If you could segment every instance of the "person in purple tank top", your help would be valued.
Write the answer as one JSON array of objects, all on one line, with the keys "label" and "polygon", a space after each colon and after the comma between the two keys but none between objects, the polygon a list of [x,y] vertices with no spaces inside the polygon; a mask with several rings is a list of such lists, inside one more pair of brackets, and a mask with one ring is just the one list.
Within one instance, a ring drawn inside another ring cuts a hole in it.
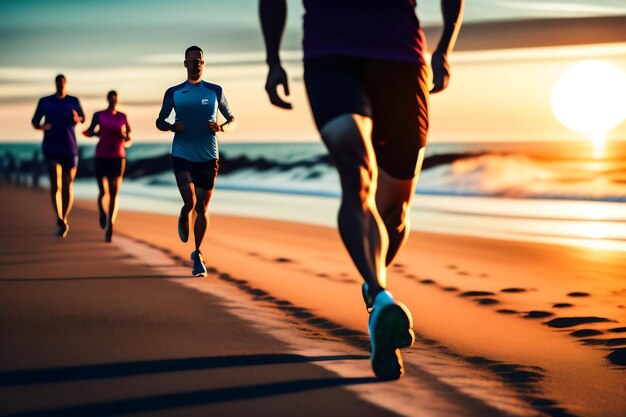
[{"label": "person in purple tank top", "polygon": [[35,129],[44,131],[42,149],[48,170],[50,182],[50,187],[53,209],[57,218],[56,235],[60,237],[66,237],[69,231],[68,217],[73,204],[73,184],[77,169],[78,159],[78,151],[75,134],[75,124],[84,122],[84,114],[78,98],[66,94],[66,79],[64,75],[60,74],[55,77],[56,93],[40,99],[31,122]]},{"label": "person in purple tank top", "polygon": [[[91,124],[82,134],[87,137],[100,137],[99,141],[96,147],[95,158],[95,170],[99,189],[99,193],[97,201],[98,205],[100,227],[105,230],[105,242],[111,242],[113,230],[113,225],[116,219],[118,211],[118,194],[121,186],[126,164],[126,148],[131,146],[131,129],[126,115],[117,110],[118,96],[116,91],[110,91],[107,95],[108,108],[94,113]],[[105,210],[103,202],[108,189],[108,210]]]},{"label": "person in purple tank top", "polygon": [[[397,379],[403,375],[404,369],[399,349],[411,346],[414,341],[411,313],[405,305],[396,301],[386,287],[386,270],[408,237],[409,229],[408,215],[424,156],[428,126],[429,79],[424,54],[427,45],[415,11],[416,0],[304,0],[304,78],[310,105],[317,127],[338,171],[342,187],[342,197],[338,225],[343,242],[364,281],[362,291],[369,317],[372,369],[379,379]],[[287,110],[293,106],[278,94],[278,85],[282,86],[285,95],[289,96],[288,77],[281,64],[279,53],[280,43],[286,20],[286,0],[260,0],[259,8],[269,70],[265,87],[271,103]],[[432,93],[443,90],[449,82],[448,54],[453,48],[461,23],[463,0],[441,0],[444,28],[440,41],[432,56]]]}]

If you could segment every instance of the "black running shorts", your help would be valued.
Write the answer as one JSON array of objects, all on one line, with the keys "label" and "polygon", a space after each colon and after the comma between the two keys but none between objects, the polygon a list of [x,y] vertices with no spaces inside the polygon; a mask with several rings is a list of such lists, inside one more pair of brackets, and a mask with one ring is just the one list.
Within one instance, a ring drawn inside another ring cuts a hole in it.
[{"label": "black running shorts", "polygon": [[219,163],[217,159],[200,162],[194,162],[183,158],[171,156],[173,170],[176,176],[178,187],[192,183],[196,186],[203,189],[210,190],[214,189],[216,179],[218,172]]},{"label": "black running shorts", "polygon": [[122,176],[125,166],[125,158],[107,158],[95,157],[95,172],[97,177],[100,178],[106,177],[109,178],[114,178]]},{"label": "black running shorts", "polygon": [[76,167],[78,163],[78,155],[68,154],[63,154],[44,152],[44,157],[45,161],[49,164],[57,164],[61,165],[63,169],[68,169]]},{"label": "black running shorts", "polygon": [[313,115],[319,130],[336,117],[348,114],[357,114],[369,117],[373,120],[372,144],[375,151],[378,166],[393,177],[400,179],[411,179],[416,175],[418,152],[425,146],[428,127],[428,98],[427,75],[425,66],[413,63],[365,58],[329,56],[304,61],[304,78]]}]

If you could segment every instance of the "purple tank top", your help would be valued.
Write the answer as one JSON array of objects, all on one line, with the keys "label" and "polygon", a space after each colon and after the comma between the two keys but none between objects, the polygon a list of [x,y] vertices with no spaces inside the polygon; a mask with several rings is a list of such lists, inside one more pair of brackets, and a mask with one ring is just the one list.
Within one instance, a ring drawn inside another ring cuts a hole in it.
[{"label": "purple tank top", "polygon": [[303,47],[305,60],[325,56],[347,56],[375,58],[424,64],[423,53],[425,46],[425,39],[415,12],[416,0],[303,0],[305,10]]}]

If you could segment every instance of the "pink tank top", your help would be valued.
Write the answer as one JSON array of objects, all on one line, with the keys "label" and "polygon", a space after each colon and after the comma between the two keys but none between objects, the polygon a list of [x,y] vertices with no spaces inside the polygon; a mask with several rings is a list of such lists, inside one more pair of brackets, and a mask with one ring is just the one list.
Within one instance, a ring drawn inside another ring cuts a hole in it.
[{"label": "pink tank top", "polygon": [[126,154],[124,146],[124,141],[122,132],[124,127],[127,123],[127,118],[125,114],[120,112],[113,113],[107,110],[97,112],[94,116],[98,118],[98,123],[100,126],[100,139],[96,147],[95,157],[104,158],[124,158]]}]

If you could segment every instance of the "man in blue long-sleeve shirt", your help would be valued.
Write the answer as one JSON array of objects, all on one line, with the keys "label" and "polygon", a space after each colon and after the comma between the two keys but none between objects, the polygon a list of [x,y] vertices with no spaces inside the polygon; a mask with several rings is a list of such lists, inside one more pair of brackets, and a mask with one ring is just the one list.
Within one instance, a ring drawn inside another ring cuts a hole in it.
[{"label": "man in blue long-sleeve shirt", "polygon": [[[178,187],[184,203],[179,216],[178,229],[180,240],[187,242],[189,235],[189,215],[194,208],[197,216],[194,226],[195,249],[191,255],[194,264],[192,275],[205,277],[207,273],[200,247],[208,225],[208,206],[213,192],[218,171],[219,158],[217,132],[228,132],[237,127],[225,95],[221,86],[203,81],[202,74],[204,66],[203,51],[197,46],[191,46],[185,52],[184,64],[187,69],[187,81],[168,89],[165,94],[161,110],[155,124],[159,130],[175,132],[171,153],[173,167]],[[221,125],[217,123],[219,110],[227,121]],[[171,124],[166,119],[175,111],[175,123]]]}]

